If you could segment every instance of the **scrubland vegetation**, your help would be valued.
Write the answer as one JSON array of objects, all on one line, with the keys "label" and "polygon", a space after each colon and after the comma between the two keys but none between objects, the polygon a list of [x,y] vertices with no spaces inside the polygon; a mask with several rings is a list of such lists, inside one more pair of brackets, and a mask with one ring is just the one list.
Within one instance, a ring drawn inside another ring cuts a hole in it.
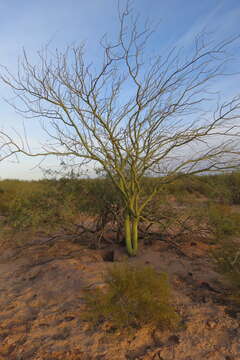
[{"label": "scrubland vegetation", "polygon": [[[44,230],[59,228],[73,224],[77,221],[79,213],[96,216],[107,215],[112,212],[121,210],[122,205],[116,189],[108,179],[101,178],[89,179],[67,179],[63,178],[58,180],[54,179],[50,180],[45,179],[37,181],[5,180],[0,181],[0,215],[5,216],[4,221],[17,230],[45,228]],[[240,172],[228,174],[197,176],[190,176],[163,186],[159,193],[150,202],[143,217],[149,219],[160,216],[160,212],[166,213],[169,206],[173,206],[172,212],[177,205],[181,206],[181,213],[187,212],[190,207],[196,216],[201,216],[201,209],[217,236],[232,235],[237,234],[239,230],[238,223],[238,212],[234,210],[240,203]],[[158,178],[144,178],[144,192],[146,196],[158,182]]]},{"label": "scrubland vegetation", "polygon": [[131,266],[127,264],[120,264],[108,270],[106,281],[107,289],[98,289],[90,290],[86,295],[87,312],[84,315],[85,319],[97,326],[103,319],[109,321],[112,330],[138,328],[147,324],[154,325],[162,329],[167,328],[175,328],[179,322],[179,317],[172,307],[170,293],[170,289],[166,273],[159,274],[151,267],[147,267],[139,268]]},{"label": "scrubland vegetation", "polygon": [[[240,297],[240,261],[239,246],[237,242],[240,232],[240,172],[234,172],[228,174],[193,176],[178,180],[173,183],[165,185],[147,206],[142,217],[140,229],[141,241],[146,245],[152,244],[158,238],[165,239],[174,245],[176,249],[184,242],[201,242],[215,244],[211,255],[213,264],[218,272],[222,273],[233,290],[231,298],[238,302]],[[11,234],[17,234],[42,231],[48,234],[53,234],[58,231],[70,234],[78,234],[79,241],[92,248],[100,248],[109,246],[109,240],[106,234],[109,230],[115,231],[110,241],[119,247],[124,242],[122,230],[123,222],[123,212],[121,200],[110,181],[106,178],[86,179],[61,179],[33,181],[5,180],[0,181],[0,208],[2,233],[1,237],[11,242],[13,238]],[[85,295],[89,310],[85,315],[95,326],[104,319],[112,323],[113,328],[140,327],[146,321],[162,327],[174,327],[180,321],[171,304],[170,290],[166,275],[159,275],[152,269],[148,267],[140,269],[130,267],[126,264],[109,270],[106,278],[107,290],[94,290]],[[144,178],[144,191],[147,197],[151,189],[160,180],[157,178]],[[90,221],[87,226],[82,220],[82,216]],[[23,239],[20,245],[24,245]]]}]

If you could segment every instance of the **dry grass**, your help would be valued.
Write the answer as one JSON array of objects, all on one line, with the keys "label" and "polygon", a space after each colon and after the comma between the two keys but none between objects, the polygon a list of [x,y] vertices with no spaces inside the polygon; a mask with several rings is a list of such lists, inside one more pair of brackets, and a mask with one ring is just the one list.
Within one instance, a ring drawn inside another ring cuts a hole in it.
[{"label": "dry grass", "polygon": [[106,321],[111,323],[113,329],[123,329],[138,328],[148,324],[162,328],[173,328],[179,323],[179,317],[171,303],[171,294],[168,279],[166,273],[159,274],[151,267],[136,267],[126,264],[116,265],[108,270],[105,280],[108,287],[104,290],[96,289],[87,292],[85,298],[87,309],[84,315],[84,319],[88,321],[94,325],[98,325],[102,322]]}]

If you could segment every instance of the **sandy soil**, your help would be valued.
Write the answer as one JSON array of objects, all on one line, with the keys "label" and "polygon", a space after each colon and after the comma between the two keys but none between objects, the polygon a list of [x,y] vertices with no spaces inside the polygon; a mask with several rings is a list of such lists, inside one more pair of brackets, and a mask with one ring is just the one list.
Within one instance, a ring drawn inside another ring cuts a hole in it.
[{"label": "sandy soil", "polygon": [[181,315],[183,324],[182,329],[174,332],[167,331],[161,332],[155,329],[144,328],[129,336],[119,333],[110,333],[106,323],[100,328],[91,331],[88,324],[81,319],[81,313],[84,307],[83,290],[87,288],[105,286],[102,277],[107,266],[112,266],[113,262],[105,262],[104,258],[110,259],[112,254],[115,261],[127,260],[123,249],[112,248],[109,256],[106,251],[86,249],[78,244],[65,240],[58,236],[50,241],[41,236],[23,247],[5,249],[0,255],[0,360],[52,360],[56,359],[69,360],[89,360],[93,359],[120,360],[128,359],[155,360],[232,360],[240,359],[240,309],[233,308],[226,297],[229,291],[219,275],[214,271],[208,258],[209,246],[195,243],[181,248],[187,256],[178,253],[163,242],[157,241],[151,246],[142,246],[139,256],[128,261],[140,264],[151,264],[159,271],[168,271],[173,290],[174,304]]}]

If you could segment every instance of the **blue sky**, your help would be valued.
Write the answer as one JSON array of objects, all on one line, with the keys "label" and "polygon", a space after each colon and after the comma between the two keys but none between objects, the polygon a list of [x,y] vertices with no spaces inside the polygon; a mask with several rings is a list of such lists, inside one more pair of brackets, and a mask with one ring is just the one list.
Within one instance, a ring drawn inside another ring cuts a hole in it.
[{"label": "blue sky", "polygon": [[[15,72],[17,68],[17,61],[24,47],[31,60],[36,59],[36,51],[48,43],[53,48],[63,48],[70,44],[76,44],[86,41],[87,56],[94,61],[99,55],[98,41],[104,33],[109,33],[112,37],[117,31],[117,0],[47,0],[38,1],[34,0],[0,0],[0,64],[7,66],[11,72]],[[240,0],[134,0],[133,4],[135,10],[143,20],[147,17],[153,23],[159,22],[158,30],[151,40],[150,47],[156,53],[175,45],[186,48],[193,40],[195,35],[205,28],[209,31],[214,31],[214,38],[222,39],[235,34],[240,34]],[[19,162],[5,161],[0,163],[0,178],[36,179],[42,176],[41,170],[32,167],[37,164],[31,159],[21,157]],[[12,95],[5,85],[0,84],[0,128],[4,129],[15,128],[21,131],[23,119],[1,98],[10,98]],[[42,141],[39,128],[35,122],[29,120],[25,123],[29,126],[28,134],[35,145]],[[227,89],[230,95],[238,90],[239,81],[225,80],[220,84]],[[49,159],[44,163],[44,167],[54,167],[57,163],[55,159]],[[234,65],[234,70],[239,67],[239,56]]]}]

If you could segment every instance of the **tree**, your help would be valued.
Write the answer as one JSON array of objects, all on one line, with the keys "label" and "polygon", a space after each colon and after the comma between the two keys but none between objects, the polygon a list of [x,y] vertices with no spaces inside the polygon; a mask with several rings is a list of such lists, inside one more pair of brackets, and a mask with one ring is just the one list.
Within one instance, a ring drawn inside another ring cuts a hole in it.
[{"label": "tree", "polygon": [[[5,132],[1,132],[1,147],[2,159],[21,153],[30,156],[47,156],[52,155],[74,159],[80,159],[86,166],[91,162],[101,167],[110,178],[121,196],[125,211],[125,237],[127,250],[130,255],[136,255],[138,247],[138,228],[143,209],[158,191],[162,184],[172,181],[180,176],[224,169],[232,169],[239,164],[238,154],[240,96],[236,96],[228,101],[220,103],[217,94],[210,91],[215,79],[225,75],[225,65],[228,58],[227,50],[237,41],[238,37],[219,42],[206,41],[208,34],[202,34],[195,38],[192,48],[183,55],[183,50],[174,48],[168,53],[153,58],[147,54],[148,39],[152,32],[148,27],[138,30],[138,22],[132,18],[132,12],[128,3],[124,10],[119,11],[119,31],[114,42],[108,42],[105,36],[101,42],[102,50],[102,62],[97,61],[96,68],[86,62],[85,57],[84,46],[69,47],[65,52],[57,51],[51,56],[46,49],[39,53],[39,66],[32,65],[24,51],[17,76],[12,75],[6,68],[1,75],[2,81],[10,87],[18,97],[18,103],[13,106],[27,118],[43,119],[42,126],[52,142],[45,145],[41,151],[35,153],[31,151],[24,136],[20,142]],[[147,197],[143,195],[143,183],[145,175],[160,175],[158,184]]]}]

